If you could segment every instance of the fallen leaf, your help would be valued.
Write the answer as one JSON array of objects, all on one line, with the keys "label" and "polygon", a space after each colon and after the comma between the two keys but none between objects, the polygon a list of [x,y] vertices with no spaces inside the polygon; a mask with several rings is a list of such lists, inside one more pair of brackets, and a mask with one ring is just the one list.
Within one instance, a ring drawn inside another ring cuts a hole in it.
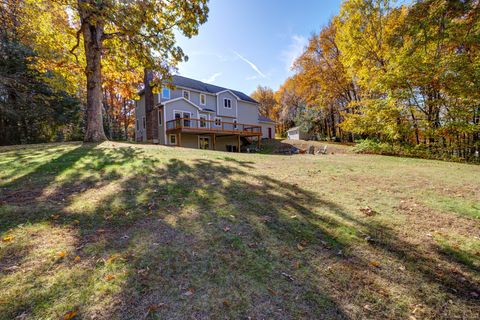
[{"label": "fallen leaf", "polygon": [[230,302],[228,300],[224,300],[223,303],[223,304],[225,307],[229,307],[230,306]]},{"label": "fallen leaf", "polygon": [[75,262],[79,262],[81,260],[80,256],[77,255],[74,259]]},{"label": "fallen leaf", "polygon": [[300,251],[302,251],[306,248],[300,244],[297,244],[297,249]]},{"label": "fallen leaf", "polygon": [[61,216],[59,214],[55,214],[54,216],[53,213],[50,217],[55,220],[59,218]]},{"label": "fallen leaf", "polygon": [[295,268],[298,269],[300,268],[300,263],[301,262],[297,261],[295,263]]},{"label": "fallen leaf", "polygon": [[377,261],[372,261],[371,260],[370,265],[374,267],[379,268],[381,267],[381,264]]},{"label": "fallen leaf", "polygon": [[364,305],[363,308],[366,310],[371,311],[372,310],[370,306],[371,305],[366,304],[368,305]]},{"label": "fallen leaf", "polygon": [[2,239],[2,242],[11,242],[15,237],[11,235],[9,236],[7,236]]},{"label": "fallen leaf", "polygon": [[372,216],[378,213],[373,210],[373,209],[368,206],[364,208],[361,208],[360,210],[361,212],[368,216]]},{"label": "fallen leaf", "polygon": [[225,232],[229,232],[231,228],[227,226],[228,227],[226,227],[222,230]]},{"label": "fallen leaf", "polygon": [[148,307],[148,312],[151,313],[155,312],[159,309],[166,306],[166,304],[164,303],[161,303],[157,304],[153,304]]},{"label": "fallen leaf", "polygon": [[267,289],[272,295],[276,296],[277,294],[277,292],[270,288],[267,288]]},{"label": "fallen leaf", "polygon": [[68,312],[63,315],[63,320],[70,320],[74,318],[77,314],[77,311],[73,310]]},{"label": "fallen leaf", "polygon": [[111,274],[107,274],[105,277],[105,280],[110,281],[116,278],[115,277],[115,276]]},{"label": "fallen leaf", "polygon": [[59,251],[61,252],[57,252],[57,256],[61,258],[64,258],[66,256],[66,252],[64,251]]},{"label": "fallen leaf", "polygon": [[188,289],[184,294],[183,292],[183,295],[188,296],[190,296],[194,294],[194,290],[192,288]]},{"label": "fallen leaf", "polygon": [[250,248],[257,248],[258,247],[257,243],[249,243],[248,246]]}]

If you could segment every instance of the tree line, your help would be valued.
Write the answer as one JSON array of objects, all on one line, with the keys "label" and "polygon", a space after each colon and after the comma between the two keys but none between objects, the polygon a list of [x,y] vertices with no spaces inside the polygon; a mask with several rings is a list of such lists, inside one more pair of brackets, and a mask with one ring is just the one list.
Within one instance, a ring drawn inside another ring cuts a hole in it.
[{"label": "tree line", "polygon": [[386,0],[347,0],[342,3],[340,13],[317,33],[312,35],[302,55],[294,63],[294,74],[275,92],[268,88],[259,87],[252,95],[262,102],[262,113],[277,120],[281,132],[296,124],[320,139],[333,139],[346,142],[368,139],[369,143],[363,146],[385,153],[403,153],[422,156],[445,157],[455,157],[461,159],[478,159],[480,142],[480,0],[431,0],[415,1],[408,5]]}]

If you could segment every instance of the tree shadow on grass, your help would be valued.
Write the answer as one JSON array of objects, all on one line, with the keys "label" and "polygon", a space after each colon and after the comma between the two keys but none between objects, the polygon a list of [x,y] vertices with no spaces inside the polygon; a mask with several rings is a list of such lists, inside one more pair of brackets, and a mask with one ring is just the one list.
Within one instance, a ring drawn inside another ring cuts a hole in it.
[{"label": "tree shadow on grass", "polygon": [[[423,293],[407,287],[415,281],[424,281],[438,287],[437,291],[471,307],[467,312],[475,309],[465,292],[475,289],[473,281],[456,279],[442,266],[398,237],[392,229],[356,218],[341,207],[293,184],[255,173],[252,163],[198,159],[172,159],[163,165],[142,149],[127,148],[103,149],[92,145],[73,150],[6,186],[7,193],[0,200],[16,209],[2,214],[2,231],[27,223],[46,222],[75,230],[77,234],[74,253],[89,263],[84,271],[70,276],[81,279],[88,278],[90,273],[96,277],[89,281],[113,287],[99,294],[97,288],[68,287],[63,291],[47,290],[35,300],[15,304],[4,314],[13,317],[27,311],[38,316],[50,309],[55,300],[76,290],[82,291],[83,298],[68,303],[78,309],[81,316],[104,318],[280,318],[331,318],[380,317],[403,318],[408,310],[398,310],[394,297],[385,296],[385,290],[375,279],[402,286],[409,295],[443,312],[437,301],[427,302]],[[371,265],[370,257],[356,251],[356,244],[341,235],[352,231],[352,237],[361,234],[375,235],[378,239],[369,245],[383,255],[410,266],[405,277],[399,276]],[[25,198],[23,202],[14,201],[10,192],[28,191],[24,184],[30,183],[37,192],[35,197]],[[98,302],[84,297],[89,295],[109,301],[102,309],[97,308]],[[111,282],[97,276],[110,271],[115,277]],[[87,207],[78,206],[83,201],[89,202]],[[365,304],[372,304],[374,308],[364,309]],[[52,220],[52,213],[62,215]],[[89,198],[102,193],[100,199]],[[113,191],[105,192],[113,184]]]}]

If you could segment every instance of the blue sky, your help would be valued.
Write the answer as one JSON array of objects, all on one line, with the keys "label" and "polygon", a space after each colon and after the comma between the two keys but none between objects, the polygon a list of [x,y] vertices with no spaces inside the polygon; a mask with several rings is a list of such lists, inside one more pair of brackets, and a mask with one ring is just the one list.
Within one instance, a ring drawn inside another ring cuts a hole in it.
[{"label": "blue sky", "polygon": [[312,33],[317,32],[339,11],[341,0],[300,0],[294,1],[276,0],[211,0],[209,4],[210,11],[208,21],[200,27],[199,35],[190,39],[183,37],[178,37],[178,43],[189,57],[188,61],[179,65],[179,74],[214,84],[242,91],[249,95],[259,85],[268,86],[276,90],[293,71],[289,70],[292,62],[302,51]]}]

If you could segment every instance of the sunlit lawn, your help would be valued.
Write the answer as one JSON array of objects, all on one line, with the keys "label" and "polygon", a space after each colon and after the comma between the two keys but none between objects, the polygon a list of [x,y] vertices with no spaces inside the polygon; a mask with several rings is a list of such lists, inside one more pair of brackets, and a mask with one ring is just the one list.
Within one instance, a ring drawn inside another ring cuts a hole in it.
[{"label": "sunlit lawn", "polygon": [[343,318],[394,319],[476,319],[480,313],[480,166],[390,157],[347,154],[278,156],[272,155],[237,154],[166,147],[105,143],[101,145],[56,144],[0,149],[0,319],[59,319],[72,310],[79,319],[301,319]]}]

